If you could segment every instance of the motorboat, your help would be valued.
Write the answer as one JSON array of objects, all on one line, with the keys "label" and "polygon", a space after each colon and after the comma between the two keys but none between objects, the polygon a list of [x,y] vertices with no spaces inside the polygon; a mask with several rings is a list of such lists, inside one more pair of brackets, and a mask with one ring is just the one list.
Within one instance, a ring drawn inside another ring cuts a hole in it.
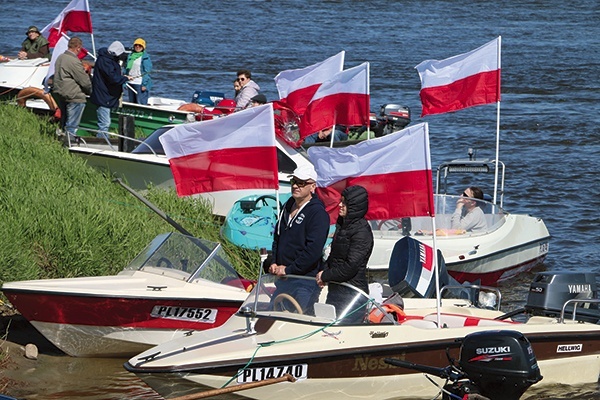
[{"label": "motorboat", "polygon": [[[447,366],[448,357],[456,359],[463,339],[470,334],[510,331],[524,335],[531,344],[542,379],[533,388],[551,384],[572,385],[597,382],[600,375],[600,328],[597,307],[588,321],[577,311],[598,306],[594,274],[545,273],[537,276],[531,284],[525,308],[504,313],[491,298],[501,298],[497,288],[470,285],[468,290],[477,289],[475,296],[461,296],[464,287],[445,287],[436,299],[412,297],[403,297],[403,308],[385,306],[398,295],[390,286],[383,286],[383,302],[347,284],[330,283],[319,295],[314,278],[292,276],[278,277],[270,275],[261,276],[253,291],[237,313],[220,327],[191,334],[156,346],[128,360],[124,365],[127,370],[136,374],[162,396],[204,391],[215,388],[232,391],[245,389],[239,394],[252,399],[278,399],[282,397],[344,399],[431,399],[438,395],[445,381],[435,376],[388,364],[388,358],[440,368]],[[500,368],[503,360],[509,360],[515,355],[513,347],[494,340],[474,349],[482,361]],[[308,309],[302,309],[296,300],[296,287],[313,288],[319,299]]]},{"label": "motorboat", "polygon": [[137,257],[118,274],[111,276],[87,277],[7,282],[2,285],[2,291],[14,307],[47,339],[66,354],[79,357],[127,357],[188,332],[209,329],[221,325],[235,313],[246,298],[252,282],[242,278],[230,264],[220,244],[174,232],[157,236]]},{"label": "motorboat", "polygon": [[[161,188],[174,189],[175,185],[169,162],[159,140],[160,136],[176,125],[166,125],[156,130],[147,138],[142,141],[135,141],[136,148],[132,152],[121,151],[117,148],[105,144],[95,145],[86,143],[84,137],[79,145],[73,145],[69,147],[69,152],[73,155],[83,158],[90,166],[108,171],[126,181],[135,190],[145,190],[150,185]],[[278,162],[280,193],[290,193],[289,175],[299,166],[311,163],[303,152],[290,146],[279,138],[276,142]],[[254,195],[261,196],[266,195],[276,197],[275,189],[267,189],[261,190],[245,189],[243,190],[230,190],[204,193],[197,195],[206,199],[212,207],[213,214],[225,217],[236,201],[245,196]],[[122,140],[133,141],[129,137]]]},{"label": "motorboat", "polygon": [[[437,248],[441,251],[450,274],[459,282],[479,282],[484,285],[495,285],[543,262],[548,252],[550,235],[542,219],[528,215],[507,213],[502,207],[503,198],[496,204],[488,200],[475,200],[478,207],[482,209],[486,220],[486,229],[475,232],[453,229],[451,220],[456,204],[462,197],[448,194],[446,179],[449,173],[464,172],[473,173],[477,172],[488,173],[494,171],[495,163],[487,159],[483,160],[456,160],[439,165],[437,177],[436,190],[434,197]],[[258,249],[263,247],[270,248],[277,217],[275,199],[262,196],[252,195],[237,200],[225,219],[221,235],[237,246]],[[414,217],[371,222],[374,238],[374,249],[367,267],[375,277],[386,275],[390,263],[399,262],[392,257],[394,246],[402,237],[411,237],[433,248],[433,233],[431,219],[427,217]]]}]

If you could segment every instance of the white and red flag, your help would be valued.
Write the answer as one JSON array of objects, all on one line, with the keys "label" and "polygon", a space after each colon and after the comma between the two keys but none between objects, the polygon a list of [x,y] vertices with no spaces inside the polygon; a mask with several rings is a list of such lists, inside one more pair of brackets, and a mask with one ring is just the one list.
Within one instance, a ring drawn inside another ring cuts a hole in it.
[{"label": "white and red flag", "polygon": [[87,0],[72,0],[62,12],[48,25],[41,30],[41,34],[49,40],[49,47],[53,48],[62,36],[62,33],[71,32],[93,33],[90,9]]},{"label": "white and red flag", "polygon": [[301,117],[304,113],[307,106],[315,93],[321,84],[343,70],[345,51],[341,52],[323,61],[301,69],[287,70],[280,72],[274,79],[279,94],[280,100],[284,102]]},{"label": "white and red flag", "polygon": [[265,105],[251,108],[232,114],[226,117],[201,122],[177,125],[159,138],[168,158],[175,182],[178,195],[183,196],[206,192],[243,189],[278,189],[279,185],[273,109],[270,103]]},{"label": "white and red flag", "polygon": [[329,80],[321,84],[311,100],[300,122],[299,130],[301,139],[323,129],[329,128],[336,124],[351,126],[369,125],[370,104],[369,85],[369,63],[365,62],[353,68],[338,73]]},{"label": "white and red flag", "polygon": [[454,111],[469,107],[491,103],[500,101],[501,62],[500,57],[500,36],[486,44],[470,52],[442,60],[425,60],[415,67],[419,74],[422,87],[420,94],[422,105],[422,116]]},{"label": "white and red flag", "polygon": [[366,218],[370,220],[382,220],[416,216],[434,216],[433,189],[429,144],[428,123],[421,123],[392,134],[369,140],[350,146],[335,148],[317,146],[309,148],[308,155],[315,167],[317,174],[317,193],[324,202],[332,223],[337,219],[338,207],[342,192],[347,186],[360,185],[367,189],[369,196],[369,207]]}]

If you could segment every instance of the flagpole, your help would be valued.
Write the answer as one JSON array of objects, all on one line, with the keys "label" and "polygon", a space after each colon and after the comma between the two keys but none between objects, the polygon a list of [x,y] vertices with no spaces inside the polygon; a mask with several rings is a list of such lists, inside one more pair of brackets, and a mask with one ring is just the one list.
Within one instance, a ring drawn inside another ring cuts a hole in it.
[{"label": "flagpole", "polygon": [[[91,33],[90,32],[92,44],[92,52],[94,56],[93,58],[96,59],[96,54],[94,37],[93,30],[93,28]],[[91,19],[91,9],[90,9],[88,0],[86,0],[86,7],[87,9],[90,13],[90,21]],[[93,25],[91,26],[93,27]]]},{"label": "flagpole", "polygon": [[[367,63],[366,85],[367,91],[367,95],[370,100],[370,64],[368,61]],[[370,139],[370,101],[367,105],[367,111],[366,109],[367,114],[369,117],[367,123],[367,139]]]},{"label": "flagpole", "polygon": [[[500,96],[498,93],[497,110],[496,137],[496,151],[495,166],[495,170],[494,193],[493,202],[495,205],[497,200],[498,180],[499,153],[500,133]],[[497,52],[498,62],[498,80],[500,80],[501,68],[501,35],[498,38],[498,48]],[[500,81],[497,85],[497,90],[500,91]]]},{"label": "flagpole", "polygon": [[433,259],[433,267],[435,272],[436,294],[436,302],[437,324],[438,328],[441,328],[441,303],[440,294],[439,271],[438,259],[437,248],[437,240],[436,230],[435,215],[431,216],[432,224],[432,235]]}]

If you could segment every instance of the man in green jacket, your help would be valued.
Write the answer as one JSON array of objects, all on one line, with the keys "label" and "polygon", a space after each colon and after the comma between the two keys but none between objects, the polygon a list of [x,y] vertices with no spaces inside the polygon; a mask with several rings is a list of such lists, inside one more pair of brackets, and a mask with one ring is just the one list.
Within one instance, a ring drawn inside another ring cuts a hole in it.
[{"label": "man in green jacket", "polygon": [[18,58],[23,60],[24,59],[46,58],[50,59],[49,44],[46,38],[42,36],[40,32],[36,26],[30,26],[27,32],[27,38],[23,41],[21,50],[18,54]]},{"label": "man in green jacket", "polygon": [[77,130],[86,104],[86,96],[92,93],[92,85],[91,80],[82,63],[78,56],[83,46],[81,39],[77,37],[72,37],[68,43],[68,49],[57,58],[55,65],[55,72],[53,82],[53,91],[57,95],[61,112],[61,124],[67,132],[70,139],[75,139]]}]

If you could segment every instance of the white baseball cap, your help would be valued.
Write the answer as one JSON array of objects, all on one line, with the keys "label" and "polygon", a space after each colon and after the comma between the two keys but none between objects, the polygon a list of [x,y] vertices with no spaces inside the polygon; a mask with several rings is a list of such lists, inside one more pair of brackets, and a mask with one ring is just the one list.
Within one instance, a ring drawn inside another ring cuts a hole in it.
[{"label": "white baseball cap", "polygon": [[308,164],[297,167],[294,171],[292,175],[288,175],[289,178],[294,177],[304,181],[310,180],[317,181],[317,174],[313,166]]}]

